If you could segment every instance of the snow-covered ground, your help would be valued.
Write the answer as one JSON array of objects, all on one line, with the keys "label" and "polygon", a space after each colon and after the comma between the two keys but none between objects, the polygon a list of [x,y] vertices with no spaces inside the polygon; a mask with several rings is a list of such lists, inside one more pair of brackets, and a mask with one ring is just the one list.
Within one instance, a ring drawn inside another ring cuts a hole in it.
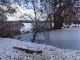
[{"label": "snow-covered ground", "polygon": [[80,24],[73,24],[73,23],[69,26],[69,24],[65,25],[63,22],[63,27],[61,28],[67,27],[75,27],[80,26]]},{"label": "snow-covered ground", "polygon": [[[44,45],[40,44],[33,43],[21,41],[13,39],[5,38],[0,38],[0,60],[80,60],[80,50],[69,50],[61,49],[51,46]],[[40,54],[35,54],[37,53],[30,54],[26,53],[23,51],[17,50],[12,48],[15,46],[19,46],[23,48],[24,48],[24,47],[28,49],[32,49],[36,50],[34,49],[41,50],[42,50],[42,53]]]}]

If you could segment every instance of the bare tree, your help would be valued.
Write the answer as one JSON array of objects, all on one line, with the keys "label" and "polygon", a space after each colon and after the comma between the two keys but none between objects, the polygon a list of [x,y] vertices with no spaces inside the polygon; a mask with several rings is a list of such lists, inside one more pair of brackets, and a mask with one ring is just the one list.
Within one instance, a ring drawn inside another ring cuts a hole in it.
[{"label": "bare tree", "polygon": [[[71,17],[75,16],[75,13],[73,9],[75,2],[75,0],[40,0],[41,3],[39,8],[39,5],[38,8],[36,2],[37,4],[37,0],[29,0],[31,1],[27,0],[23,0],[26,2],[26,5],[29,1],[32,5],[32,8],[34,12],[34,19],[30,17],[32,16],[28,16],[32,19],[33,23],[32,24],[34,29],[33,30],[33,37],[32,42],[35,42],[35,38],[38,32],[42,31],[46,31],[47,29],[48,24],[50,21],[50,24],[49,29],[50,27],[52,31],[52,18],[54,21],[54,29],[60,29],[63,25],[65,19],[67,18],[71,19]],[[42,22],[40,21],[40,17],[39,19],[37,13],[39,13],[39,11],[41,16],[44,12],[47,16],[47,17],[46,21]],[[21,1],[21,0],[13,0],[19,3],[20,5]],[[5,2],[5,1],[6,0],[2,1]],[[49,21],[48,23],[46,22]]]},{"label": "bare tree", "polygon": [[40,13],[40,16],[43,14],[42,11],[36,11],[38,10],[36,6],[35,5],[35,1],[33,0],[32,2],[34,13],[35,16],[32,24],[33,26],[33,35],[32,42],[35,42],[35,40],[37,33],[41,32],[42,31],[46,31],[46,22],[41,22],[39,17],[37,20],[37,13],[41,12]]},{"label": "bare tree", "polygon": [[[27,16],[33,21],[32,26],[33,24],[33,37],[31,41],[34,42],[35,42],[35,38],[38,32],[40,32],[44,30],[45,30],[47,29],[43,27],[47,25],[45,24],[47,23],[41,22],[39,17],[44,14],[42,10],[41,10],[39,6],[36,5],[38,4],[36,4],[38,0],[24,0],[26,2],[26,6],[25,6],[28,10],[28,4],[29,2],[32,6],[31,9],[33,9],[34,13],[34,19],[33,16],[30,14],[26,14],[26,16]],[[22,0],[14,0],[12,1],[17,2],[21,7],[21,2]],[[7,0],[2,1],[5,2]],[[39,16],[36,15],[39,14]],[[44,16],[43,18],[45,18]]]}]

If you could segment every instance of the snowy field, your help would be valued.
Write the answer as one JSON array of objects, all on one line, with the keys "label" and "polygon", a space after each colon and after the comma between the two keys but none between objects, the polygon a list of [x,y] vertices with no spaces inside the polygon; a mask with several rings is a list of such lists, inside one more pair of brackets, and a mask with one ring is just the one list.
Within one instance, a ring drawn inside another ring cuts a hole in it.
[{"label": "snowy field", "polygon": [[[65,49],[67,50],[63,49],[60,49],[53,46],[50,46],[39,44],[27,42],[17,40],[6,38],[0,38],[0,60],[80,60],[80,50],[69,50]],[[15,46],[19,46],[23,48],[26,47],[24,48],[32,49],[36,50],[34,49],[41,50],[42,50],[42,53],[40,54],[35,54],[37,53],[30,54],[26,53],[23,51],[17,50],[12,48]]]}]

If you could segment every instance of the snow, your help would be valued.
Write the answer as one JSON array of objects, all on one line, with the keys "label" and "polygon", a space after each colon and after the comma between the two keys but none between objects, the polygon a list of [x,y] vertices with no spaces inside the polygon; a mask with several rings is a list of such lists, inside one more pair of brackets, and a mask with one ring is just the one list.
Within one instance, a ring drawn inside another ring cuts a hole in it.
[{"label": "snow", "polygon": [[[33,28],[32,23],[21,23],[25,26],[21,27],[20,32],[23,33],[27,32],[31,32]],[[80,24],[74,24],[72,23],[69,27],[69,24],[65,25],[65,23],[63,23],[63,27],[62,28],[68,27],[72,28],[70,27],[79,27],[80,25]],[[52,27],[54,27],[54,23],[52,23]]]},{"label": "snow", "polygon": [[[15,10],[17,11],[12,14],[7,13],[6,15],[7,17],[8,22],[9,21],[22,20],[32,20],[30,19],[34,17],[34,13],[33,9],[26,9],[21,7],[21,6],[14,4],[13,4],[9,6],[13,7],[11,8],[17,9]],[[31,18],[29,16],[30,14]]]},{"label": "snow", "polygon": [[[25,0],[18,0],[19,1],[9,0],[9,1],[7,0],[4,1],[7,2],[8,1],[9,3],[5,3],[14,9],[17,10],[14,13],[8,13],[8,12],[7,13],[4,13],[7,18],[7,21],[17,21],[17,20],[34,20],[35,14],[34,14],[34,9],[33,6],[31,2],[28,2],[27,4]],[[34,3],[37,9],[36,15],[37,14],[37,19],[40,19],[40,20],[46,20],[47,17],[47,14],[46,13],[43,13],[41,14],[40,10],[42,10],[40,9],[41,8],[40,4],[42,4],[40,3],[40,0],[37,1],[37,2]],[[0,4],[2,4],[1,0],[0,0]],[[29,0],[29,1],[31,1]],[[21,3],[19,4],[19,3]],[[10,3],[10,4],[9,4]]]},{"label": "snow", "polygon": [[66,26],[65,23],[63,23],[63,27],[62,28],[68,27],[72,28],[70,27],[79,27],[80,25],[80,24],[75,24],[71,23],[71,25],[67,24]]},{"label": "snow", "polygon": [[[74,50],[60,49],[53,46],[44,45],[40,44],[33,43],[21,41],[13,39],[5,38],[0,38],[0,59],[3,60],[80,60],[80,50]],[[25,47],[26,48],[36,50],[34,49],[38,50],[42,50],[42,54],[35,54],[37,53],[31,54],[25,53],[24,51],[20,51],[20,50],[13,49],[14,46],[19,46],[23,48]]]},{"label": "snow", "polygon": [[23,23],[24,27],[23,26],[20,30],[21,33],[28,32],[32,32],[30,31],[34,28],[33,27],[31,23]]}]

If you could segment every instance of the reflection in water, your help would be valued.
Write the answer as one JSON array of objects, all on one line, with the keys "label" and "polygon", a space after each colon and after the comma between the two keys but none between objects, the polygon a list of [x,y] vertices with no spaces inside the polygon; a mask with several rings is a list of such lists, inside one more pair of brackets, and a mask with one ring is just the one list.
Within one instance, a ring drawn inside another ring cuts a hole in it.
[{"label": "reflection in water", "polygon": [[[80,49],[80,27],[73,27],[73,28],[65,28],[66,29],[54,30],[54,31],[47,32],[49,33],[50,40],[48,41],[48,40],[46,40],[46,38],[44,38],[46,34],[45,33],[40,33],[40,34],[38,34],[38,39],[39,39],[38,41],[37,41],[38,43],[47,44],[47,45],[51,45],[59,48],[62,48],[62,49],[77,49],[77,50]],[[40,38],[40,39],[39,38]],[[40,40],[40,41],[39,41]]]}]

